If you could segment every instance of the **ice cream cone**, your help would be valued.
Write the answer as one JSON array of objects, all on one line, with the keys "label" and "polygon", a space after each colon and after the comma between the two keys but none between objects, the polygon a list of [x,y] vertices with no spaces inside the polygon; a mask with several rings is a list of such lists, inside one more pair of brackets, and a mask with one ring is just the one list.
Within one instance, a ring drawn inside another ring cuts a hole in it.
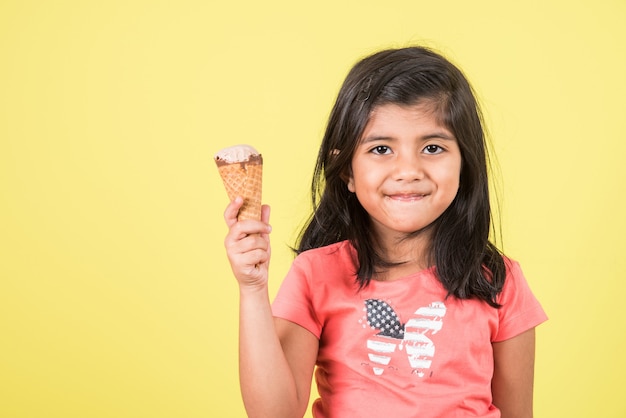
[{"label": "ice cream cone", "polygon": [[237,196],[241,196],[244,200],[243,206],[239,209],[238,220],[252,219],[261,220],[261,205],[263,161],[262,156],[252,147],[245,145],[239,145],[223,149],[218,152],[214,158],[224,185],[230,200],[234,200]]}]

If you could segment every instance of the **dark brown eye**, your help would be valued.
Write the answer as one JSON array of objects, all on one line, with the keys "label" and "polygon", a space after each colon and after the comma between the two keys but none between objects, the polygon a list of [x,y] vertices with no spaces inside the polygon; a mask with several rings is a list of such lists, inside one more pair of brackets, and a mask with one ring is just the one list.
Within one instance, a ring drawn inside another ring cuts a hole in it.
[{"label": "dark brown eye", "polygon": [[381,145],[382,146],[377,146],[373,148],[370,152],[379,155],[389,154],[391,151],[389,147]]},{"label": "dark brown eye", "polygon": [[428,145],[424,148],[424,152],[431,155],[438,154],[442,152],[443,152],[443,148],[437,145],[434,145],[430,144],[432,145]]}]

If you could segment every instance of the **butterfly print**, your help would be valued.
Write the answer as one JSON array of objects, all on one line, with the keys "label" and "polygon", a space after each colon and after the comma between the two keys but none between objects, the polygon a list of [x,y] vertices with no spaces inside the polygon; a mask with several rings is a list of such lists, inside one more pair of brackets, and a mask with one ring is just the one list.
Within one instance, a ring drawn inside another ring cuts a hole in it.
[{"label": "butterfly print", "polygon": [[396,349],[405,350],[412,373],[420,377],[425,375],[424,371],[430,368],[435,352],[435,346],[429,336],[435,334],[442,329],[444,317],[446,313],[446,307],[443,302],[433,302],[427,306],[418,308],[407,322],[403,323],[396,312],[387,302],[377,299],[369,299],[365,301],[366,323],[379,333],[367,339],[368,359],[375,375],[382,375],[386,368],[390,368],[392,356]]}]

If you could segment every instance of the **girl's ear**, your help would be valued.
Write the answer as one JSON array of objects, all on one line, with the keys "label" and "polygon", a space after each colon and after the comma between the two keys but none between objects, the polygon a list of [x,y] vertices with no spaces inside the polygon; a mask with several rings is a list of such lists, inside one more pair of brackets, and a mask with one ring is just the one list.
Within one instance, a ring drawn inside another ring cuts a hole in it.
[{"label": "girl's ear", "polygon": [[[345,172],[341,174],[341,178],[346,184],[349,191],[353,193],[355,192],[354,183],[351,171],[351,168],[347,168],[349,169]],[[337,149],[331,149],[330,154],[331,158],[336,157],[340,154],[341,150]]]},{"label": "girl's ear", "polygon": [[[344,172],[340,175],[341,179],[346,183],[349,190],[350,191],[354,193],[354,189],[351,170],[350,168]],[[331,158],[337,157],[340,154],[341,150],[337,149],[332,149],[330,152]]]},{"label": "girl's ear", "polygon": [[353,176],[351,175],[347,178],[348,179],[343,181],[346,181],[347,187],[350,192],[355,193],[355,189],[354,185]]},{"label": "girl's ear", "polygon": [[354,179],[353,176],[351,168],[348,168],[343,172],[341,176],[342,180],[346,183],[347,187],[350,192],[355,193]]}]

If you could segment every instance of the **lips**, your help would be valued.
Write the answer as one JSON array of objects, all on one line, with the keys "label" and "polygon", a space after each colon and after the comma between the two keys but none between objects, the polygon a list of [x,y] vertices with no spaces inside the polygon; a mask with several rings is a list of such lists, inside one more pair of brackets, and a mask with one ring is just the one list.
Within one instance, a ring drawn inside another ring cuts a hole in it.
[{"label": "lips", "polygon": [[392,200],[409,202],[418,201],[422,199],[428,195],[424,193],[394,193],[392,194],[388,194],[387,197]]}]

